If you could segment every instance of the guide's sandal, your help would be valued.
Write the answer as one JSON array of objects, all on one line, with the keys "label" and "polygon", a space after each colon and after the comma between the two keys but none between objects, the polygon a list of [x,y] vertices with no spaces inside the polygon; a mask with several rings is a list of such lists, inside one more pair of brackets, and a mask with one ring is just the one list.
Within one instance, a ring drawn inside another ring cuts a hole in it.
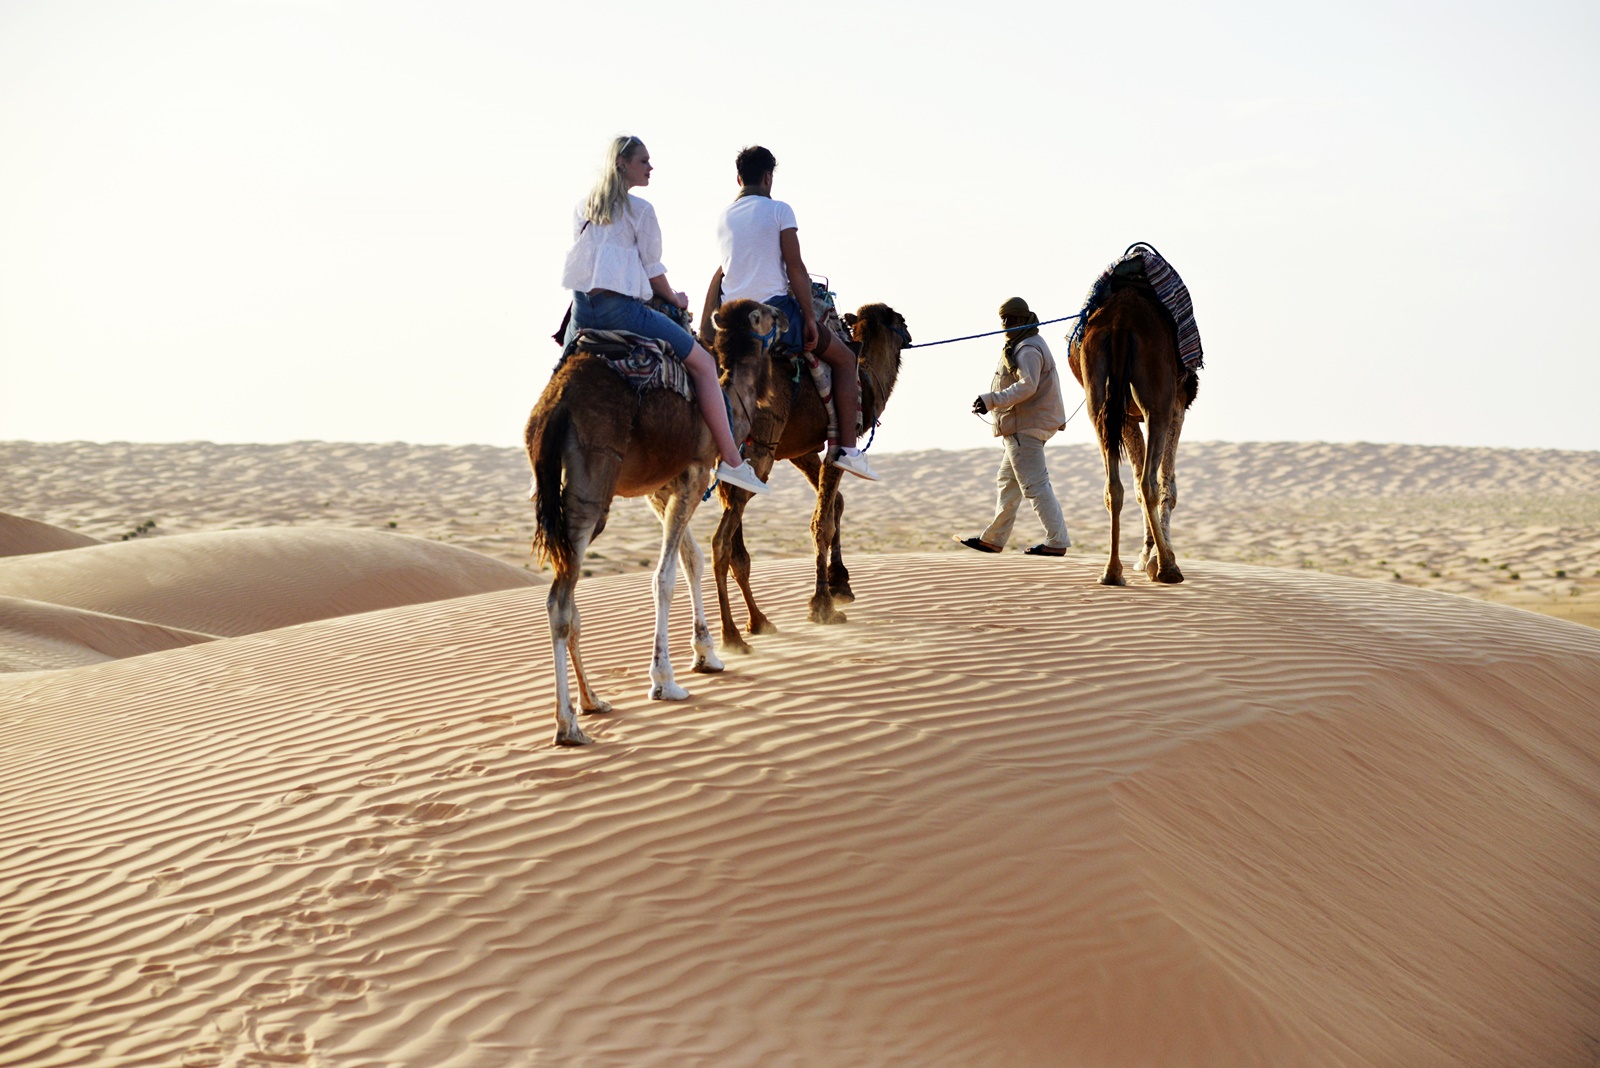
[{"label": "guide's sandal", "polygon": [[1002,548],[983,541],[977,537],[959,538],[953,538],[957,543],[980,552],[989,553],[1001,553]]},{"label": "guide's sandal", "polygon": [[1067,553],[1065,548],[1050,547],[1044,544],[1039,544],[1024,550],[1024,555],[1044,556],[1055,557],[1062,557]]}]

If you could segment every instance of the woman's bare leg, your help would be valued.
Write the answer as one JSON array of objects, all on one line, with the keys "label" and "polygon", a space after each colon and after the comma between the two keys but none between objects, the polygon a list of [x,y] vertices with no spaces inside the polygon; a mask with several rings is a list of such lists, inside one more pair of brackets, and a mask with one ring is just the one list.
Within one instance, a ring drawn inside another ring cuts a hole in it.
[{"label": "woman's bare leg", "polygon": [[726,406],[714,359],[704,347],[696,343],[684,365],[694,383],[698,405],[723,461],[731,467],[737,467],[743,462],[738,446],[733,439]]}]

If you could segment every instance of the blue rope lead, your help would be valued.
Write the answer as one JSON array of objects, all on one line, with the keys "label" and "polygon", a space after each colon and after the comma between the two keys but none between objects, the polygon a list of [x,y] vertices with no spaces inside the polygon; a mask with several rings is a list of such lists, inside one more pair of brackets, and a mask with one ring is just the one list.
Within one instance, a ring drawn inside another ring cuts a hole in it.
[{"label": "blue rope lead", "polygon": [[937,341],[903,346],[907,348],[928,347],[961,341],[997,335],[1070,320],[1080,318],[1082,313],[1075,314],[1036,323],[1025,324],[1020,326]]}]

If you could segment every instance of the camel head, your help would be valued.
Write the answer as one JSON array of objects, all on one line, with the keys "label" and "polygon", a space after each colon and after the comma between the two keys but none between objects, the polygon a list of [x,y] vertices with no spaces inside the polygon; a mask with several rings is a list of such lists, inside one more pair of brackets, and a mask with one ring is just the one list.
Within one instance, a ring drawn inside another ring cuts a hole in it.
[{"label": "camel head", "polygon": [[862,306],[855,314],[843,317],[853,339],[859,343],[861,370],[870,390],[875,407],[886,403],[896,383],[901,366],[901,350],[912,343],[911,335],[903,317],[886,304],[877,303]]},{"label": "camel head", "polygon": [[788,320],[778,309],[752,300],[744,299],[723,304],[714,314],[716,354],[722,383],[733,409],[734,437],[740,439],[747,434],[758,404],[769,388],[771,361],[766,355],[773,341],[788,329]]},{"label": "camel head", "polygon": [[866,344],[869,340],[886,335],[892,336],[898,343],[897,349],[912,345],[912,339],[904,318],[887,304],[876,303],[862,306],[854,315],[848,314],[843,318],[854,340]]}]

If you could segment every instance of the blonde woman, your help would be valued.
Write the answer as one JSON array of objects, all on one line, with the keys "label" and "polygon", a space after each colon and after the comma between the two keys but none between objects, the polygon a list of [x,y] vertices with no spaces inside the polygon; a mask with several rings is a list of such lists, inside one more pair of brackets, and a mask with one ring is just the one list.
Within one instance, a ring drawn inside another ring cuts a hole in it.
[{"label": "blonde woman", "polygon": [[580,328],[628,331],[660,341],[684,365],[694,383],[698,405],[722,459],[715,474],[721,481],[755,493],[767,493],[769,488],[741,456],[732,434],[714,357],[683,328],[645,303],[653,294],[680,308],[688,308],[687,296],[669,286],[661,258],[662,234],[652,205],[629,190],[648,185],[653,168],[645,144],[635,136],[619,136],[609,146],[599,181],[574,213],[574,243],[566,259],[562,284],[573,292],[572,312],[566,339],[569,346]]}]

